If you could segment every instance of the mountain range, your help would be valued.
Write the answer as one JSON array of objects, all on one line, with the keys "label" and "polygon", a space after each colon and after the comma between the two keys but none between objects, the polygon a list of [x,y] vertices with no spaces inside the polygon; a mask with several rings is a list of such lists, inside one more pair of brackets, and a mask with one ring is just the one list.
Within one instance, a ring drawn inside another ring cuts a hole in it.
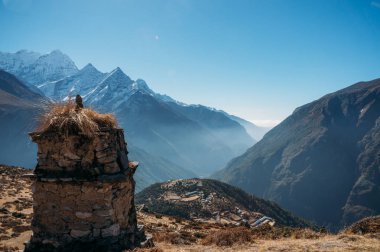
[{"label": "mountain range", "polygon": [[[84,104],[99,111],[115,114],[121,127],[125,129],[126,140],[131,146],[130,155],[138,157],[141,162],[141,172],[144,173],[144,164],[148,166],[146,176],[141,176],[142,188],[151,183],[176,178],[186,178],[198,176],[206,176],[225,165],[230,159],[242,153],[256,141],[248,134],[246,128],[225,112],[199,105],[187,105],[177,101],[168,96],[156,93],[141,79],[133,80],[118,67],[108,73],[103,73],[90,64],[79,70],[75,64],[68,56],[57,50],[45,55],[23,50],[15,53],[0,53],[0,68],[12,74],[32,92],[54,102],[64,101],[79,94],[83,97]],[[6,159],[0,159],[0,162],[16,165],[23,165],[27,167],[33,167],[35,160],[32,154],[27,154],[28,158]],[[24,140],[20,141],[19,150],[23,151],[23,147],[28,140],[23,133]],[[9,141],[17,145],[18,142],[9,137]],[[31,118],[28,117],[24,120],[29,122]],[[261,134],[259,126],[257,133]],[[0,128],[6,127],[1,123]],[[31,152],[32,148],[24,151]]]},{"label": "mountain range", "polygon": [[0,54],[0,87],[0,137],[2,144],[0,154],[0,163],[33,167],[35,163],[36,149],[28,139],[27,132],[32,131],[36,125],[38,116],[43,113],[46,103],[64,101],[78,94],[82,95],[85,105],[102,112],[114,113],[124,129],[131,159],[141,161],[136,176],[138,191],[156,182],[180,178],[204,177],[213,173],[212,177],[239,187],[257,196],[274,201],[284,208],[304,218],[334,230],[367,216],[380,214],[380,146],[380,79],[358,83],[328,95],[296,109],[287,119],[265,134],[268,129],[261,128],[243,119],[219,110],[200,105],[187,105],[168,96],[156,93],[141,79],[133,80],[119,68],[105,74],[89,64],[79,70],[68,56],[58,50],[46,55],[25,51]]},{"label": "mountain range", "polygon": [[367,82],[361,82],[323,97],[315,101],[298,108],[285,120],[266,134],[263,139],[249,149],[242,155],[231,160],[224,169],[216,173],[212,177],[237,186],[260,197],[272,200],[294,213],[318,224],[333,228],[346,225],[364,217],[380,213],[380,79]]}]

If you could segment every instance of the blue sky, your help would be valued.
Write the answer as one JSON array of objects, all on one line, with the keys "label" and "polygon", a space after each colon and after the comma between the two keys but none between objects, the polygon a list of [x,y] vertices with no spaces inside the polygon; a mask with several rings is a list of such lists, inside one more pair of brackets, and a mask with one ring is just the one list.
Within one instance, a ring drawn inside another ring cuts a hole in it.
[{"label": "blue sky", "polygon": [[68,54],[80,68],[91,61],[100,71],[110,71],[119,65],[132,79],[143,78],[155,92],[165,93],[183,102],[201,104],[218,108],[260,124],[273,124],[287,117],[295,108],[336,90],[362,80],[368,80],[380,77],[380,0],[164,0],[0,0],[0,51],[11,52],[26,49],[44,53],[58,49]]}]

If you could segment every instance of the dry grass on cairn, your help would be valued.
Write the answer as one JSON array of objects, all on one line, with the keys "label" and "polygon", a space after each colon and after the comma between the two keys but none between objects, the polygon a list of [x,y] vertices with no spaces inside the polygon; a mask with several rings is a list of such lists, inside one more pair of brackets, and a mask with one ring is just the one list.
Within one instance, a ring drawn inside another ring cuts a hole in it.
[{"label": "dry grass on cairn", "polygon": [[41,133],[56,132],[60,132],[66,135],[80,133],[89,137],[91,137],[101,128],[116,128],[118,124],[116,118],[111,114],[101,114],[89,108],[76,109],[76,103],[70,99],[66,102],[62,103],[54,103],[46,105],[45,111],[39,120],[39,125],[36,130]]}]

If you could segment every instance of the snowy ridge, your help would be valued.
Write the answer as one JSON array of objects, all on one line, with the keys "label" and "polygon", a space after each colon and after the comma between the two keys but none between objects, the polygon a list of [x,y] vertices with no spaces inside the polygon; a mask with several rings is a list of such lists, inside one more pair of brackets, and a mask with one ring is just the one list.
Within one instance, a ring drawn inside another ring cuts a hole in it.
[{"label": "snowy ridge", "polygon": [[104,74],[99,71],[91,64],[87,64],[87,65],[74,75],[55,81],[50,81],[37,85],[38,88],[42,90],[45,94],[53,99],[58,101],[67,99],[70,95],[72,97],[78,94],[83,94],[87,95],[89,92],[95,88],[97,83],[104,78],[105,74]]},{"label": "snowy ridge", "polygon": [[75,74],[78,70],[74,62],[69,57],[58,50],[55,50],[50,53],[43,55],[38,53],[22,50],[15,53],[0,53],[0,68],[1,68],[15,75],[28,84],[37,84],[49,81],[53,81]]}]

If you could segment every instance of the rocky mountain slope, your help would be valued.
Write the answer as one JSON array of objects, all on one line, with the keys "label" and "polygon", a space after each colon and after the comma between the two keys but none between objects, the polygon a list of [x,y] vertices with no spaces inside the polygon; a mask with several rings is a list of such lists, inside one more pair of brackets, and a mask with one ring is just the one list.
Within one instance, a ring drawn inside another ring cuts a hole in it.
[{"label": "rocky mountain slope", "polygon": [[314,221],[320,225],[332,226],[346,225],[362,217],[380,213],[380,171],[379,166],[380,158],[380,78],[372,81],[358,83],[342,90],[327,95],[313,102],[296,109],[293,114],[276,127],[267,133],[263,139],[242,155],[230,161],[226,168],[217,173],[213,177],[242,188],[261,197],[275,201],[285,208],[309,220]]},{"label": "rocky mountain slope", "polygon": [[[196,122],[190,119],[185,115],[174,111],[166,104],[156,99],[150,95],[144,92],[138,91],[131,96],[128,100],[120,105],[116,113],[122,126],[126,129],[126,137],[139,147],[146,150],[147,152],[156,154],[199,175],[207,175],[228,161],[228,157],[236,153],[231,146],[227,144],[227,139],[221,139],[210,130]],[[244,130],[240,135],[247,136]],[[239,133],[234,135],[238,137]],[[247,144],[249,140],[244,142]]]},{"label": "rocky mountain slope", "polygon": [[[0,70],[0,137],[2,144],[0,154],[0,163],[12,165],[22,165],[28,168],[34,168],[36,164],[37,147],[29,139],[28,133],[34,130],[37,124],[38,119],[47,107],[50,102],[47,98],[36,93],[31,90],[13,75],[4,71]],[[136,173],[136,180],[139,180],[137,191],[138,191],[155,182],[178,178],[189,178],[197,176],[192,172],[159,156],[153,155],[137,147],[132,144],[129,150],[133,159],[140,161],[140,169]]]},{"label": "rocky mountain slope", "polygon": [[260,127],[246,120],[236,116],[227,114],[228,117],[242,125],[246,130],[249,135],[254,139],[258,141],[262,139],[263,137],[271,128],[267,127]]},{"label": "rocky mountain slope", "polygon": [[190,179],[186,180],[175,180],[162,183],[158,183],[150,186],[136,195],[136,204],[144,204],[145,208],[152,212],[184,218],[207,222],[208,221],[227,224],[240,225],[245,225],[253,227],[265,221],[274,225],[300,227],[310,227],[310,225],[301,219],[282,209],[275,203],[258,198],[243,191],[233,186],[215,180],[203,179]]},{"label": "rocky mountain slope", "polygon": [[2,145],[0,153],[0,162],[2,163],[23,165],[27,167],[33,167],[35,164],[36,154],[36,146],[31,143],[28,136],[28,132],[32,131],[36,125],[36,119],[43,109],[43,105],[47,103],[46,98],[32,91],[15,77],[15,76],[4,71],[0,70],[0,137]]},{"label": "rocky mountain slope", "polygon": [[157,156],[151,154],[133,145],[129,144],[128,146],[129,150],[129,156],[131,160],[138,160],[139,166],[134,176],[136,183],[136,192],[140,191],[152,184],[159,182],[164,181],[181,178],[191,178],[196,177],[195,173],[167,160],[167,159]]}]

